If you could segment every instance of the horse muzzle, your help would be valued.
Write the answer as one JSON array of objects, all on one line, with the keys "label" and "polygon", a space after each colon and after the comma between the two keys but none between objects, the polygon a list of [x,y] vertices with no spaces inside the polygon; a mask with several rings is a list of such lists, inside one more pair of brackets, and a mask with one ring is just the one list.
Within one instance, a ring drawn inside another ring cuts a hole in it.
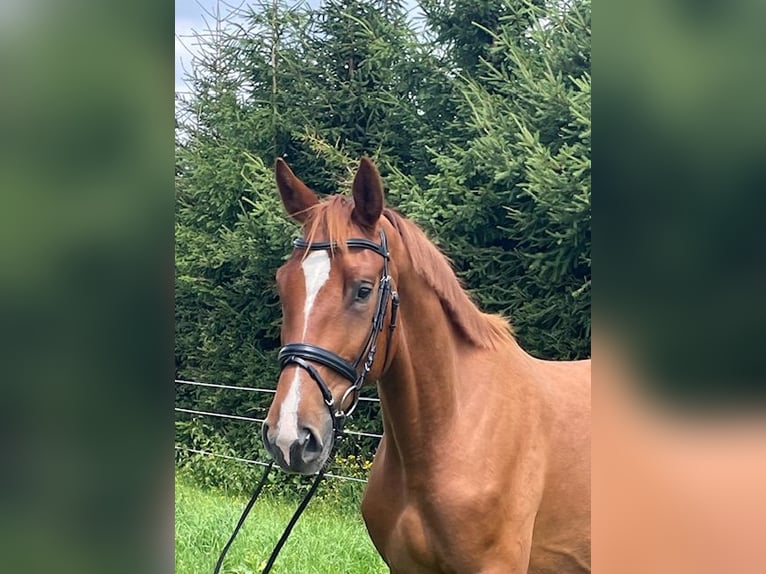
[{"label": "horse muzzle", "polygon": [[330,437],[323,437],[321,432],[310,426],[299,426],[297,431],[282,431],[279,427],[272,429],[268,423],[264,421],[262,429],[262,435],[264,446],[280,467],[285,471],[307,475],[314,474],[319,471],[329,455],[329,443],[333,439]]}]

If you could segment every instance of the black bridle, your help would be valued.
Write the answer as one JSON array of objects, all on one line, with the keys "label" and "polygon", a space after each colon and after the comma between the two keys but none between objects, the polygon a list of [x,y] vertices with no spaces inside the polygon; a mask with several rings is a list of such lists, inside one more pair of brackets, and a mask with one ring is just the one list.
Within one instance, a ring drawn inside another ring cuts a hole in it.
[{"label": "black bridle", "polygon": [[[318,386],[331,416],[333,427],[333,441],[328,459],[316,476],[310,489],[294,514],[276,545],[262,573],[268,574],[295,524],[313,496],[324,474],[334,455],[338,441],[342,438],[345,421],[356,409],[364,383],[374,364],[378,338],[383,329],[389,301],[391,305],[391,316],[389,324],[389,333],[383,365],[383,371],[387,368],[392,335],[396,325],[399,303],[398,293],[393,289],[389,266],[390,256],[385,232],[380,230],[380,244],[363,238],[351,238],[346,241],[347,248],[358,248],[371,250],[383,257],[383,267],[379,283],[377,300],[370,331],[360,352],[352,363],[335,353],[316,345],[305,343],[288,343],[281,348],[278,355],[281,371],[293,364],[305,370]],[[213,573],[218,574],[226,554],[258,497],[274,464],[272,460],[265,470],[259,483],[244,510],[231,536],[222,551]],[[350,385],[345,391],[336,405],[332,393],[322,376],[312,362],[327,367],[349,381]],[[294,242],[294,249],[317,250],[332,250],[337,246],[330,242],[310,242],[297,238]],[[344,410],[343,405],[349,397],[353,398],[349,407]]]},{"label": "black bridle", "polygon": [[[346,241],[347,248],[369,249],[383,257],[383,267],[379,283],[377,300],[370,330],[365,342],[355,360],[350,362],[333,352],[318,346],[306,343],[287,343],[280,349],[278,357],[282,370],[293,364],[305,370],[318,386],[332,418],[335,442],[340,438],[346,418],[352,414],[358,405],[361,389],[374,363],[377,350],[377,340],[383,328],[389,302],[391,303],[391,316],[389,324],[389,336],[383,368],[387,365],[392,333],[396,326],[399,302],[398,293],[393,289],[389,266],[390,255],[385,232],[380,230],[380,244],[361,238],[351,238]],[[320,373],[311,363],[316,363],[327,367],[347,380],[351,384],[343,394],[336,409],[332,393]],[[308,242],[303,239],[296,239],[293,246],[297,249],[304,249],[310,251],[335,249],[335,245],[330,242]],[[344,410],[342,405],[352,396],[351,404]]]}]

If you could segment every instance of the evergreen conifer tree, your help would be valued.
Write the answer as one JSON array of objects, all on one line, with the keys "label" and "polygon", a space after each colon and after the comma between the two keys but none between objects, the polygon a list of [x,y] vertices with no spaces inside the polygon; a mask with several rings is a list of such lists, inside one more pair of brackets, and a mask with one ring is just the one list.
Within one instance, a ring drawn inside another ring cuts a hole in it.
[{"label": "evergreen conifer tree", "polygon": [[[407,198],[410,212],[448,248],[465,280],[484,307],[510,316],[523,345],[537,356],[560,359],[590,356],[590,0],[553,4],[543,8],[529,0],[502,3],[506,14],[499,18],[495,30],[481,28],[487,36],[487,59],[482,58],[473,75],[459,78],[462,101],[458,120],[465,141],[433,156],[438,170],[416,197]],[[520,34],[518,22],[530,22]]]}]

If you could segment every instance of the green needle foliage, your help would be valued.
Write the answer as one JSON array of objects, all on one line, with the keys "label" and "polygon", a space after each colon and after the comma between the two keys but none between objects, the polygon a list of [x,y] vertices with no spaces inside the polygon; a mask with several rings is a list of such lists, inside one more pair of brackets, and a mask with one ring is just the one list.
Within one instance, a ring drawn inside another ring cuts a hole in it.
[{"label": "green needle foliage", "polygon": [[[360,156],[367,153],[379,164],[387,187],[388,202],[419,223],[452,260],[465,285],[483,309],[509,316],[521,345],[535,356],[552,359],[584,358],[590,355],[590,0],[507,0],[491,3],[474,0],[423,0],[415,17],[400,2],[379,0],[328,0],[315,7],[275,0],[226,15],[211,34],[198,39],[204,46],[191,71],[192,96],[177,104],[176,319],[176,374],[178,378],[272,388],[277,381],[276,354],[281,313],[274,285],[274,272],[289,253],[296,226],[283,215],[271,171],[275,157],[284,156],[298,175],[320,194],[346,192]],[[261,458],[260,429],[254,424],[178,414],[177,443],[231,455]],[[176,404],[181,407],[263,418],[272,396],[179,385]],[[200,472],[205,482],[240,489],[251,480],[227,469]],[[379,433],[377,406],[364,402],[352,426]],[[347,441],[340,454],[370,459],[375,440]],[[178,463],[186,467],[197,459],[180,453]]]}]

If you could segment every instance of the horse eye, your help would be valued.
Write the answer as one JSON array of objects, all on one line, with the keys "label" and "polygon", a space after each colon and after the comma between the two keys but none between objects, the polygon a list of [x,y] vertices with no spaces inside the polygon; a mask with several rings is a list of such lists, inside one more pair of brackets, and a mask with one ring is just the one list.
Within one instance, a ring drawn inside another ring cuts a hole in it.
[{"label": "horse eye", "polygon": [[361,285],[358,289],[356,296],[356,300],[360,301],[364,301],[369,297],[372,292],[372,288],[367,285]]}]

